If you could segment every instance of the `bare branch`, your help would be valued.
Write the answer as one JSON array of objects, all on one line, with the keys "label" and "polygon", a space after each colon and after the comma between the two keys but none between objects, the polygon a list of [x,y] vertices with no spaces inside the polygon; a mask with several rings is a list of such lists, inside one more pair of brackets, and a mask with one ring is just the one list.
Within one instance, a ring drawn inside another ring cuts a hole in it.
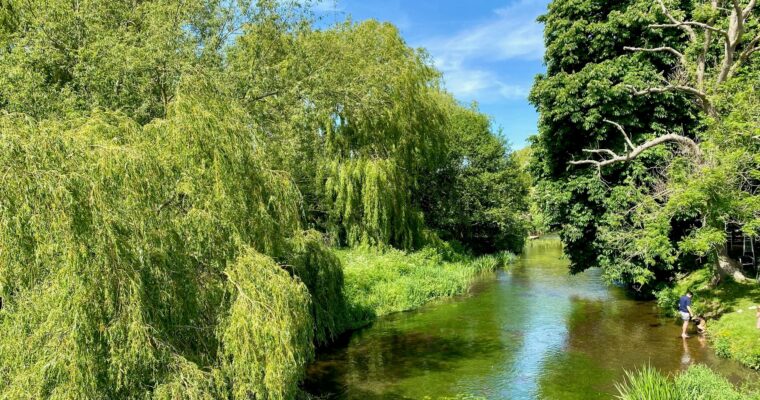
[{"label": "bare branch", "polygon": [[610,120],[605,119],[604,122],[605,122],[614,126],[615,126],[625,139],[626,143],[632,151],[635,147],[627,133],[623,127],[619,124]]},{"label": "bare branch", "polygon": [[728,32],[722,29],[715,27],[711,25],[699,22],[691,21],[684,21],[676,23],[668,24],[653,24],[649,25],[649,28],[671,28],[687,26],[690,27],[697,27],[714,32],[718,33],[722,35],[727,38],[729,37]]},{"label": "bare branch", "polygon": [[669,84],[669,85],[662,87],[646,88],[648,89],[639,90],[632,86],[628,85],[627,87],[631,90],[634,95],[639,96],[650,94],[664,93],[667,92],[680,91],[692,94],[702,99],[706,99],[707,95],[706,93],[695,88],[689,86],[681,85],[675,85]]},{"label": "bare branch", "polygon": [[753,54],[760,51],[760,33],[748,43],[738,57],[736,61],[729,72],[728,77],[733,76],[740,66],[744,64],[749,58]]},{"label": "bare branch", "polygon": [[583,151],[587,153],[594,154],[606,154],[612,156],[610,157],[615,157],[618,155],[612,151],[608,149],[594,149],[596,150],[588,149],[584,149]]},{"label": "bare branch", "polygon": [[756,5],[756,0],[750,0],[750,1],[747,7],[743,9],[742,13],[743,19],[745,19],[749,17],[753,10]]},{"label": "bare branch", "polygon": [[674,24],[674,26],[678,27],[685,31],[688,35],[691,41],[694,42],[698,39],[695,32],[690,26],[681,24],[681,21],[677,20],[670,12],[665,5],[663,0],[657,0],[660,6],[662,11],[667,18]]},{"label": "bare branch", "polygon": [[622,155],[618,155],[611,150],[607,149],[591,150],[583,150],[590,153],[596,153],[615,154],[609,158],[599,161],[590,159],[570,162],[571,165],[593,165],[599,168],[618,163],[627,162],[636,158],[646,151],[669,142],[674,142],[685,148],[688,148],[696,158],[701,158],[701,151],[698,145],[692,139],[685,136],[671,133],[666,135],[661,136],[646,142],[632,149],[629,153]]},{"label": "bare branch", "polygon": [[629,51],[654,53],[655,52],[667,52],[672,54],[678,57],[682,65],[686,68],[687,61],[684,54],[671,47],[667,47],[647,48],[631,47],[627,46],[623,49]]},{"label": "bare branch", "polygon": [[650,88],[640,90],[630,85],[625,86],[636,96],[641,96],[651,94],[655,94],[678,91],[690,94],[696,97],[699,101],[700,105],[707,114],[713,117],[717,115],[712,103],[705,92],[690,86],[669,84],[667,86]]},{"label": "bare branch", "polygon": [[736,10],[737,15],[743,15],[743,9],[739,0],[732,0],[732,4],[734,9],[735,12]]}]

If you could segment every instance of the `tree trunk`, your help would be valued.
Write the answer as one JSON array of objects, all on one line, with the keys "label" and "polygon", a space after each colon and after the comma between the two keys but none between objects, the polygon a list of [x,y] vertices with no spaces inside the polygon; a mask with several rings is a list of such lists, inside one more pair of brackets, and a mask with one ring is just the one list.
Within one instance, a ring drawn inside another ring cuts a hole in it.
[{"label": "tree trunk", "polygon": [[738,282],[744,282],[748,278],[743,274],[741,266],[737,261],[729,257],[725,248],[722,246],[716,253],[716,265],[718,273],[722,276],[729,276]]}]

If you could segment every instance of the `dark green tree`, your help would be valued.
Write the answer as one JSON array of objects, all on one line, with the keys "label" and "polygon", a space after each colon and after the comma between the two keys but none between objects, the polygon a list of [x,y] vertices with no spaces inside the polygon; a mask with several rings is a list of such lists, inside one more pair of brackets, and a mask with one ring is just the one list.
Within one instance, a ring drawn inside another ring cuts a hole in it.
[{"label": "dark green tree", "polygon": [[502,137],[492,131],[490,118],[478,111],[475,105],[465,108],[449,99],[445,99],[449,104],[447,132],[453,145],[448,149],[446,164],[430,175],[419,194],[428,224],[439,231],[443,239],[458,241],[477,253],[487,253],[504,250],[520,252],[527,233],[527,195],[530,183],[527,176],[523,174],[508,146]]},{"label": "dark green tree", "polygon": [[[754,2],[713,2],[688,5],[659,2],[629,2],[600,15],[601,23],[588,26],[603,26],[613,32],[614,43],[603,61],[585,59],[577,72],[555,71],[550,60],[548,76],[538,80],[533,96],[542,114],[542,131],[536,143],[540,153],[537,168],[543,179],[543,195],[551,216],[565,228],[563,234],[577,271],[592,265],[601,265],[610,279],[631,284],[638,288],[673,275],[676,269],[693,267],[694,256],[708,256],[720,268],[731,263],[720,253],[725,223],[747,220],[746,207],[737,221],[738,210],[729,205],[735,200],[755,195],[752,186],[730,184],[744,174],[730,168],[732,157],[714,141],[712,126],[722,119],[723,110],[716,106],[720,93],[751,66],[751,56],[758,50]],[[545,18],[548,32],[570,22],[563,10],[578,4],[555,3]],[[567,105],[574,103],[563,90],[571,82],[580,86],[576,93],[589,108],[583,115],[564,114]],[[720,194],[708,183],[722,174],[727,190]],[[547,34],[549,49],[548,58],[562,63],[567,57],[552,55],[553,34]],[[642,30],[639,37],[627,36],[637,25]],[[750,142],[735,150],[751,154]],[[608,79],[615,66],[621,67],[615,79]],[[582,128],[565,132],[583,122]],[[570,122],[563,127],[555,124],[561,121]],[[751,163],[739,163],[750,169]]]}]

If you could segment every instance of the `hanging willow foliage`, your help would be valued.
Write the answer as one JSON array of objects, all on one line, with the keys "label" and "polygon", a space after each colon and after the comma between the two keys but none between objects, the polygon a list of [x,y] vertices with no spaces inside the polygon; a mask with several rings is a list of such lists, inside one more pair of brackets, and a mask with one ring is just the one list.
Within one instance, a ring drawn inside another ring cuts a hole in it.
[{"label": "hanging willow foliage", "polygon": [[[283,29],[274,23],[250,26],[229,51],[230,84],[252,114],[261,115],[262,125],[270,139],[264,143],[275,159],[295,177],[307,203],[307,218],[319,229],[329,230],[342,245],[370,244],[410,247],[417,243],[421,222],[413,194],[419,180],[424,179],[442,163],[449,137],[445,136],[446,110],[440,103],[439,75],[424,54],[409,47],[394,26],[373,21],[357,24],[345,23],[328,30]],[[380,226],[387,222],[394,226]]]},{"label": "hanging willow foliage", "polygon": [[[313,342],[323,344],[368,315],[366,309],[345,303],[342,263],[324,243],[324,232],[339,245],[415,247],[424,242],[419,184],[447,162],[451,140],[438,74],[425,54],[409,47],[393,25],[369,22],[316,30],[298,1],[191,2],[187,7],[174,0],[141,2],[138,7],[100,0],[74,7],[68,1],[56,0],[42,13],[32,13],[36,3],[12,2],[0,7],[0,41],[12,73],[0,79],[0,295],[5,301],[0,323],[0,399],[35,398],[68,399],[230,399],[293,399],[306,364],[313,356]],[[233,43],[227,39],[239,21],[244,25]]]},{"label": "hanging willow foliage", "polygon": [[231,380],[233,398],[243,400],[252,398],[271,399],[290,399],[294,398],[306,364],[312,357],[312,322],[309,310],[309,295],[306,287],[300,283],[295,283],[291,277],[270,258],[251,251],[245,251],[237,261],[227,269],[226,275],[233,286],[235,299],[220,328],[220,335],[223,346],[225,375]]},{"label": "hanging willow foliage", "polygon": [[292,249],[286,259],[287,264],[292,268],[293,274],[299,277],[309,290],[311,301],[311,312],[314,322],[315,340],[320,344],[326,344],[343,332],[352,322],[343,292],[344,282],[343,267],[340,261],[333,251],[324,245],[322,235],[315,231],[309,231],[294,237],[291,242]]},{"label": "hanging willow foliage", "polygon": [[[132,398],[150,394],[156,386],[164,397],[181,389],[215,398],[213,391],[224,387],[241,399],[244,393],[266,393],[266,397],[283,398],[292,392],[299,368],[311,355],[311,320],[305,286],[262,256],[251,256],[253,250],[275,256],[288,250],[290,236],[299,231],[300,196],[286,174],[269,169],[244,114],[230,102],[215,96],[180,95],[167,117],[143,128],[120,114],[96,111],[91,117],[65,122],[38,122],[14,115],[0,116],[0,182],[4,189],[0,195],[0,288],[6,307],[0,318],[0,395],[5,398]],[[263,344],[250,338],[265,334],[274,319],[290,326],[282,331],[282,354],[270,352],[258,367],[249,361]],[[241,303],[244,296],[267,304],[267,312],[253,312],[253,306]],[[266,379],[252,384],[251,367],[264,371]],[[238,357],[250,365],[240,370]],[[231,286],[228,275],[241,287]]]},{"label": "hanging willow foliage", "polygon": [[404,248],[411,248],[421,242],[422,215],[414,209],[410,196],[410,187],[406,176],[399,168],[394,160],[386,159],[356,159],[358,160],[334,161],[325,167],[324,189],[325,203],[334,204],[329,215],[331,223],[330,228],[333,235],[349,245],[378,246],[389,244]]}]

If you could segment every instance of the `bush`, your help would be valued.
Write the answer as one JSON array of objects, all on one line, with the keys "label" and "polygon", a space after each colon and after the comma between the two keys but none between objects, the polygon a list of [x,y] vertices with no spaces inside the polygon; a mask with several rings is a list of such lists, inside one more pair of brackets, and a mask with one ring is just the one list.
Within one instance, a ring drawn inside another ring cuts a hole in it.
[{"label": "bush", "polygon": [[673,288],[669,287],[664,287],[664,288],[654,293],[656,298],[658,308],[663,315],[677,317],[677,309],[678,301],[680,296]]}]

